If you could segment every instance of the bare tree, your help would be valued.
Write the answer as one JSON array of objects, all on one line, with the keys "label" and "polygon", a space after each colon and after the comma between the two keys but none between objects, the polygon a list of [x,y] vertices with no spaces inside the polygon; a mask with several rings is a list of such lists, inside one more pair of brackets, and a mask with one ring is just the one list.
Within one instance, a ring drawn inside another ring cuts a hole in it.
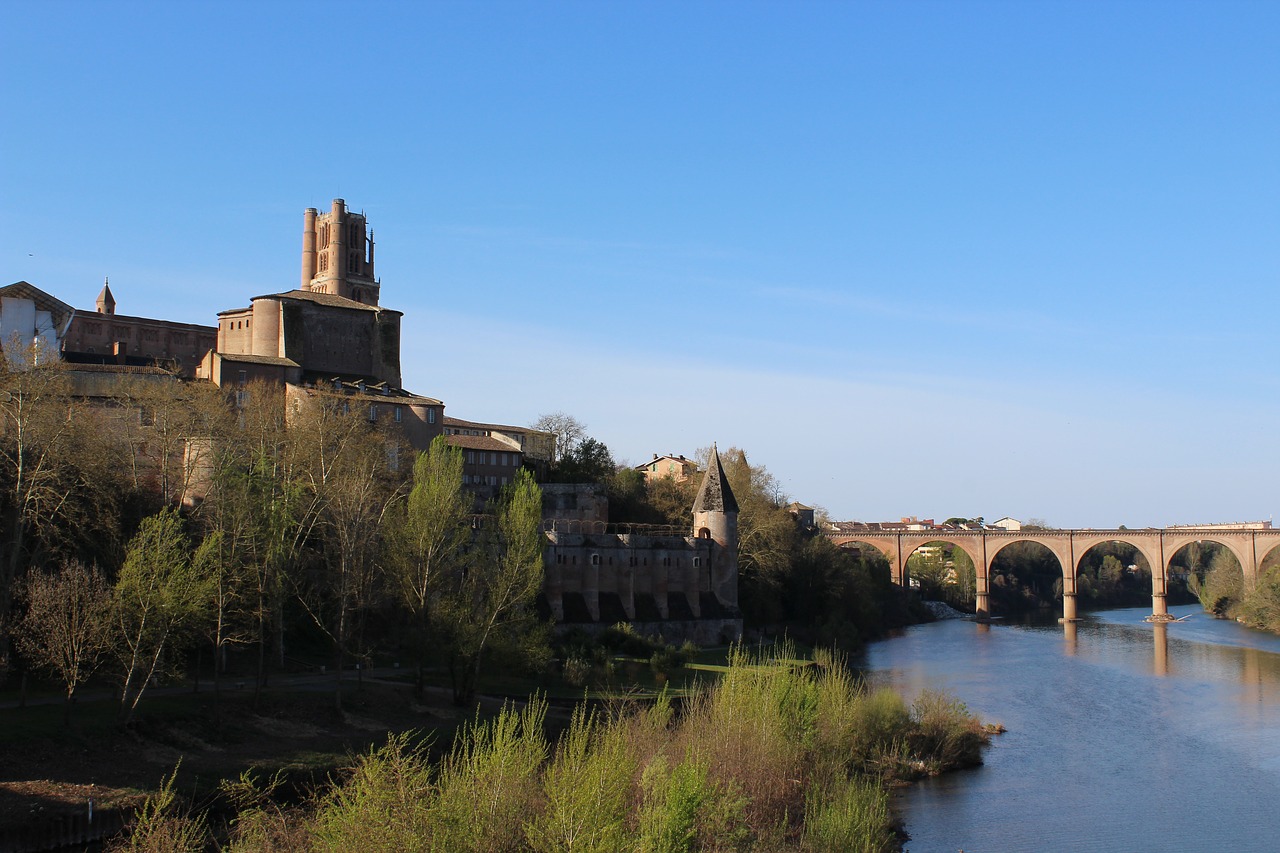
[{"label": "bare tree", "polygon": [[530,427],[554,434],[556,439],[552,463],[557,465],[582,442],[586,436],[586,426],[573,416],[561,411],[541,415]]},{"label": "bare tree", "polygon": [[38,343],[31,347],[8,346],[0,360],[0,673],[8,666],[12,595],[28,566],[84,546],[100,551],[109,550],[116,534],[114,490],[109,485],[112,480],[111,455],[104,449],[108,433],[100,428],[96,414],[74,400],[66,367]]},{"label": "bare tree", "polygon": [[342,670],[351,652],[361,652],[364,619],[377,580],[381,522],[395,495],[388,468],[388,450],[384,435],[340,395],[320,394],[307,412],[299,412],[299,420],[291,425],[291,432],[308,438],[307,463],[303,469],[307,490],[315,499],[317,536],[321,552],[322,570],[310,573],[300,598],[316,625],[329,636],[334,648],[335,704],[341,712]]},{"label": "bare tree", "polygon": [[110,625],[110,588],[100,572],[74,560],[51,573],[37,572],[29,574],[23,586],[27,606],[18,635],[19,648],[29,661],[38,668],[51,673],[63,684],[65,693],[64,723],[69,724],[71,706],[76,691],[95,671],[107,650]]},{"label": "bare tree", "polygon": [[135,489],[154,489],[163,505],[176,504],[191,495],[196,484],[215,463],[213,456],[229,426],[230,410],[221,391],[209,382],[184,382],[175,374],[157,373],[133,376],[118,384],[115,391],[117,429],[128,444],[128,463]]}]

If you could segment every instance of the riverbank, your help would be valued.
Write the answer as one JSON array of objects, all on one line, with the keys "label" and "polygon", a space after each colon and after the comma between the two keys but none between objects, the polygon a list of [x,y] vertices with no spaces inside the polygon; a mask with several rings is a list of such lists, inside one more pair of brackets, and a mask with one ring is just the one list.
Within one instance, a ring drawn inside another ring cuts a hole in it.
[{"label": "riverbank", "polygon": [[[533,798],[519,804],[521,833],[532,816],[546,816],[561,808],[558,789],[570,800],[589,795],[591,773],[618,765],[631,768],[613,782],[624,803],[655,805],[687,782],[702,792],[701,829],[709,844],[733,837],[753,842],[755,849],[784,849],[822,832],[841,839],[855,832],[877,840],[869,849],[895,849],[886,790],[875,779],[905,779],[979,761],[987,739],[977,722],[956,702],[940,695],[909,705],[890,692],[863,690],[840,664],[827,657],[818,665],[778,659],[737,657],[716,685],[683,701],[678,713],[666,700],[615,707],[605,716],[548,707],[544,700],[502,713],[492,699],[481,718],[462,714],[443,697],[429,705],[414,703],[410,686],[371,679],[349,697],[350,713],[339,719],[325,695],[306,691],[275,697],[270,713],[254,713],[225,696],[216,726],[207,706],[147,716],[135,732],[95,738],[86,719],[76,737],[27,742],[5,776],[33,778],[40,768],[58,767],[61,781],[47,780],[43,789],[8,781],[5,789],[13,798],[26,797],[28,812],[8,810],[9,828],[30,817],[36,800],[48,816],[61,807],[82,811],[90,790],[103,804],[116,795],[133,805],[182,759],[173,790],[197,807],[230,817],[226,801],[215,802],[216,781],[251,765],[260,768],[259,781],[281,770],[293,791],[316,791],[303,809],[272,809],[274,828],[293,838],[311,837],[323,815],[377,768],[414,766],[432,778],[431,791],[462,761],[471,779],[506,731],[517,734],[536,757],[517,787]],[[615,814],[615,825],[636,834],[657,817],[642,811]],[[406,802],[403,826],[422,826],[423,815]],[[856,804],[866,821],[850,825],[839,809]],[[460,745],[435,765],[456,731],[461,731]],[[517,849],[542,849],[534,840],[511,838]],[[357,762],[356,774],[331,775],[331,770]],[[421,752],[427,742],[436,743],[437,753]],[[408,740],[387,733],[417,731]],[[76,787],[88,773],[93,788]],[[592,815],[608,805],[593,801]],[[331,777],[348,780],[330,788]]]}]

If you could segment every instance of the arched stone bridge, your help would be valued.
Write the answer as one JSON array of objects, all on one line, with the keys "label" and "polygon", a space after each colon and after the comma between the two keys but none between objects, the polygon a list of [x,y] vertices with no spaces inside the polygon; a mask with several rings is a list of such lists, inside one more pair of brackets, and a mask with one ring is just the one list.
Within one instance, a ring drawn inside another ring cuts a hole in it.
[{"label": "arched stone bridge", "polygon": [[979,618],[989,616],[990,563],[1000,551],[1016,542],[1033,542],[1043,545],[1057,557],[1063,573],[1063,619],[1076,619],[1076,586],[1081,560],[1088,551],[1098,545],[1115,542],[1131,545],[1143,555],[1151,569],[1153,615],[1167,615],[1166,593],[1171,559],[1182,547],[1195,542],[1213,542],[1227,548],[1237,559],[1242,567],[1246,589],[1256,584],[1259,566],[1270,551],[1280,545],[1280,529],[1254,529],[1197,527],[1160,529],[1002,530],[948,530],[827,532],[828,539],[842,548],[861,542],[877,549],[889,562],[895,584],[908,584],[906,561],[920,546],[937,542],[949,544],[960,549],[970,557],[976,569],[976,611]]}]

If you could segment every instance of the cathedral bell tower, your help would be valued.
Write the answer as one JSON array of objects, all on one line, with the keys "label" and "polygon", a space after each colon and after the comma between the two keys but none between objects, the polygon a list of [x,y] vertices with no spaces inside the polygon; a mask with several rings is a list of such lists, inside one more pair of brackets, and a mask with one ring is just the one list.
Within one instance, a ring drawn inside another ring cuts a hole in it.
[{"label": "cathedral bell tower", "polygon": [[378,306],[380,285],[374,274],[374,240],[365,215],[348,212],[344,199],[334,199],[330,212],[322,214],[312,207],[304,212],[304,223],[301,276],[301,290],[331,294],[373,306]]}]

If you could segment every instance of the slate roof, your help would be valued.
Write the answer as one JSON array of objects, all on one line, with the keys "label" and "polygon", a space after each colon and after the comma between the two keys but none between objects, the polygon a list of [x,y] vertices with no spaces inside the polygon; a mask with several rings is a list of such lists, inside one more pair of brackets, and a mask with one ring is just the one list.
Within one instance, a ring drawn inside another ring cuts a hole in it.
[{"label": "slate roof", "polygon": [[246,354],[217,353],[223,362],[248,363],[290,367],[300,367],[296,361],[282,357]]},{"label": "slate roof", "polygon": [[449,445],[465,449],[519,453],[519,449],[491,437],[483,436],[446,435]]},{"label": "slate roof", "polygon": [[694,513],[710,511],[737,512],[739,508],[731,489],[717,450],[713,447],[710,463],[701,484],[693,508]]}]

